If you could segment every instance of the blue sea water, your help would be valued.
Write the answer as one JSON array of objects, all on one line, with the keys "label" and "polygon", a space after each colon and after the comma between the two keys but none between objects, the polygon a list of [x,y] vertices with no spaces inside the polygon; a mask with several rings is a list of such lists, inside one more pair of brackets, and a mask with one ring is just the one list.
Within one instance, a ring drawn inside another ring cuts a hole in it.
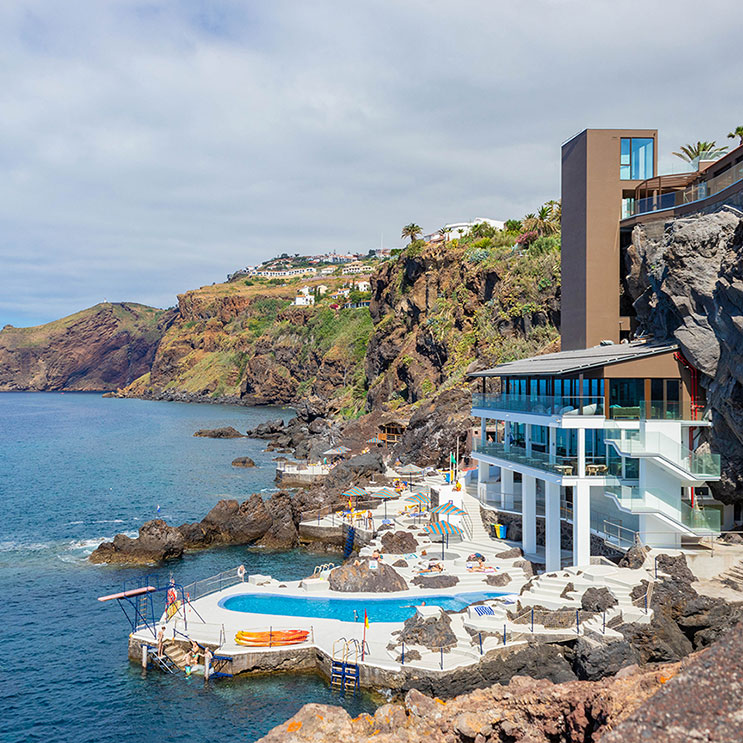
[{"label": "blue sea water", "polygon": [[453,595],[416,595],[415,598],[394,596],[358,599],[350,598],[332,598],[316,596],[288,596],[279,594],[257,593],[244,593],[227,597],[219,602],[220,606],[230,611],[277,615],[286,615],[316,618],[328,618],[351,622],[356,621],[366,613],[370,622],[403,622],[416,612],[415,606],[424,602],[428,605],[440,606],[448,611],[460,612],[471,604],[504,595],[502,592],[486,591],[484,592],[465,592]]},{"label": "blue sea water", "polygon": [[[203,677],[170,677],[151,670],[146,673],[127,659],[128,624],[114,602],[101,605],[95,597],[119,591],[124,581],[136,577],[142,569],[92,565],[84,559],[100,541],[122,531],[133,535],[143,522],[159,516],[174,524],[200,519],[221,496],[243,499],[253,492],[272,493],[274,466],[262,442],[248,439],[216,440],[191,436],[196,429],[232,425],[242,432],[264,420],[292,414],[288,410],[105,399],[96,394],[2,393],[0,399],[0,741],[46,741],[83,743],[97,741],[253,741],[297,711],[305,701],[344,704],[353,715],[374,708],[369,696],[341,697],[329,690],[324,679],[314,675],[282,675],[204,682]],[[268,553],[243,547],[193,553],[156,571],[164,581],[171,575],[182,585],[244,563],[249,572],[267,573],[284,580],[300,579],[328,558],[299,551]],[[256,469],[232,468],[232,458],[247,454],[259,464]]]}]

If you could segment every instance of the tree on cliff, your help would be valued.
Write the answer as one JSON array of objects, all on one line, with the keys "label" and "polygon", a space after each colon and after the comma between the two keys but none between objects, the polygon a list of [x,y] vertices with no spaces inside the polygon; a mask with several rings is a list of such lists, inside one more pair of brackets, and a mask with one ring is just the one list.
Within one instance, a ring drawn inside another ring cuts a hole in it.
[{"label": "tree on cliff", "polygon": [[402,239],[409,238],[411,243],[415,241],[422,232],[422,228],[418,225],[414,223],[410,223],[403,227],[401,234]]},{"label": "tree on cliff", "polygon": [[674,152],[672,154],[687,162],[691,162],[697,159],[715,160],[724,154],[728,148],[727,146],[721,147],[717,147],[715,141],[708,142],[706,141],[699,141],[694,144],[684,145],[680,147],[680,152]]},{"label": "tree on cliff", "polygon": [[538,236],[547,236],[557,234],[560,230],[560,225],[558,213],[554,206],[557,202],[547,203],[540,208],[537,214],[530,213],[525,216],[523,220],[523,228],[525,232],[536,232]]},{"label": "tree on cliff", "polygon": [[739,139],[739,145],[743,145],[743,126],[737,126],[734,130],[728,133],[727,137],[733,139],[737,136]]}]

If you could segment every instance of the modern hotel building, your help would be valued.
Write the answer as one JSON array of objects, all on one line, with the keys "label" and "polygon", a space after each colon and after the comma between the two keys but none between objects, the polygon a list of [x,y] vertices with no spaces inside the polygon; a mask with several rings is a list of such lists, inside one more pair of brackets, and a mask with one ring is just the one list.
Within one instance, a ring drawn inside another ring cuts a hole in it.
[{"label": "modern hotel building", "polygon": [[478,465],[478,496],[485,507],[522,516],[523,549],[527,555],[537,554],[537,519],[544,518],[545,569],[556,570],[566,558],[561,548],[563,523],[572,527],[572,564],[589,564],[593,537],[625,550],[639,538],[644,545],[675,548],[720,532],[724,506],[711,498],[707,483],[720,478],[720,458],[702,443],[702,430],[709,425],[699,375],[673,341],[635,338],[635,313],[623,290],[622,253],[631,242],[634,224],[737,205],[743,196],[743,146],[713,163],[695,163],[695,171],[681,176],[657,176],[657,130],[585,130],[562,145],[562,351],[504,364],[472,375],[481,380],[481,393],[474,395],[472,415],[480,419],[480,435],[472,450]]}]

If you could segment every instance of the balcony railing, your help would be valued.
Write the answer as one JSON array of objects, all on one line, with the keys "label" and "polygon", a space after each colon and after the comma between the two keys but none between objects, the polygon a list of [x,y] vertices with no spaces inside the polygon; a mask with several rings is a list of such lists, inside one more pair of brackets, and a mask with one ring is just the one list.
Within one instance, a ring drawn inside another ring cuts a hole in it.
[{"label": "balcony railing", "polygon": [[613,404],[609,406],[607,417],[611,419],[622,420],[655,419],[676,420],[681,420],[682,414],[680,403],[672,401],[652,400],[648,402],[641,400],[635,405],[623,405]]},{"label": "balcony railing", "polygon": [[647,432],[640,430],[614,429],[605,429],[605,440],[612,443],[620,454],[625,456],[636,457],[647,456],[658,457],[666,460],[686,472],[700,479],[715,478],[720,477],[721,467],[720,455],[706,452],[693,451],[671,438],[661,433],[653,431]]},{"label": "balcony railing", "polygon": [[[629,512],[637,514],[646,513],[660,513],[696,532],[719,532],[721,528],[721,513],[718,509],[697,507],[693,508],[681,499],[680,493],[673,493],[657,489],[647,489],[641,490],[638,485],[625,485],[616,479],[604,488],[606,493],[613,496],[621,507]],[[657,499],[669,506],[671,511],[676,510],[676,515],[658,507]]]},{"label": "balcony railing", "polygon": [[473,399],[473,408],[507,412],[521,412],[539,415],[553,416],[562,415],[604,416],[604,397],[552,396],[540,395],[540,396],[501,394],[494,395],[474,394]]},{"label": "balcony railing", "polygon": [[663,210],[670,209],[710,198],[743,179],[743,163],[737,163],[728,170],[716,177],[700,183],[693,184],[682,190],[648,197],[636,200],[630,212],[630,216]]}]

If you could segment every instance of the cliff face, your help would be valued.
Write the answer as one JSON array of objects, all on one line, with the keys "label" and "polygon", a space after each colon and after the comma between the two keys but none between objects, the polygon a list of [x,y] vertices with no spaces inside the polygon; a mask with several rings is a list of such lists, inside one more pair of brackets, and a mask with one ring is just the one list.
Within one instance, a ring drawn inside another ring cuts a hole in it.
[{"label": "cliff face", "polygon": [[481,242],[454,241],[444,246],[427,245],[419,249],[406,249],[398,259],[384,264],[372,279],[372,300],[370,309],[374,325],[365,360],[366,377],[371,381],[366,404],[370,410],[385,403],[414,403],[444,389],[462,385],[467,371],[536,353],[557,341],[559,334],[560,252],[532,255],[507,248],[483,247]]},{"label": "cliff face", "polygon": [[743,221],[737,213],[725,210],[718,213],[643,225],[635,228],[632,244],[626,256],[627,288],[636,309],[640,328],[658,338],[675,337],[687,359],[701,371],[701,384],[705,387],[713,424],[710,434],[710,442],[715,451],[721,453],[723,462],[723,480],[713,486],[717,496],[725,502],[732,502],[743,485],[743,319]]},{"label": "cliff face", "polygon": [[0,331],[0,390],[65,390],[88,391],[111,390],[125,385],[149,370],[160,339],[173,317],[173,313],[134,303],[103,303],[61,319],[44,325],[27,328],[7,326]]},{"label": "cliff face", "polygon": [[[239,401],[250,404],[292,404],[310,396],[320,397],[331,410],[353,410],[363,403],[363,357],[371,327],[367,308],[334,310],[327,303],[306,307],[291,305],[297,286],[246,286],[243,281],[201,288],[178,296],[177,317],[162,339],[149,373],[124,390],[122,394],[155,398],[223,401]],[[328,279],[327,284],[342,282]]]}]

